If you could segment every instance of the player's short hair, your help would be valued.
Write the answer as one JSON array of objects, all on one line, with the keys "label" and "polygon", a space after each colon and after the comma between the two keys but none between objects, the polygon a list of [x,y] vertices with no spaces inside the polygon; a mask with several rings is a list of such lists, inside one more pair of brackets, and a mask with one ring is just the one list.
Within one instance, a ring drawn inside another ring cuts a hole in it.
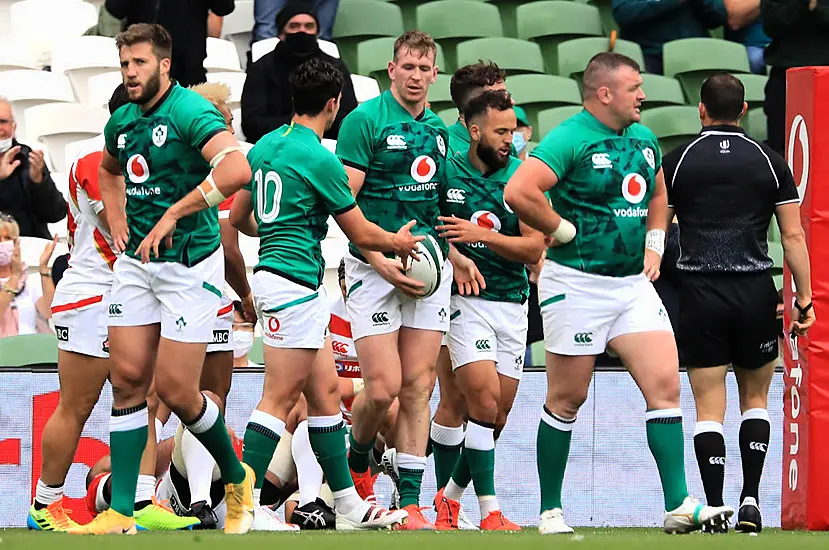
[{"label": "player's short hair", "polygon": [[641,68],[637,62],[631,58],[622,54],[611,52],[600,52],[592,57],[588,63],[582,77],[584,94],[585,97],[597,91],[600,86],[605,85],[604,79],[608,73],[612,73],[624,67],[630,68],[637,72],[641,72]]},{"label": "player's short hair", "polygon": [[171,58],[172,48],[172,39],[170,33],[162,26],[158,24],[138,23],[129,26],[126,30],[118,34],[115,39],[117,48],[120,51],[122,47],[130,47],[137,44],[144,43],[149,43],[152,47],[154,55],[159,59]]},{"label": "player's short hair", "polygon": [[399,54],[401,50],[405,49],[423,56],[431,53],[436,62],[437,47],[433,38],[428,34],[419,30],[408,30],[395,40],[393,51],[393,59],[396,63]]},{"label": "player's short hair", "polygon": [[121,107],[130,102],[127,90],[123,83],[120,83],[115,89],[108,103],[108,109],[111,115]]},{"label": "player's short hair", "polygon": [[324,109],[327,102],[333,98],[337,98],[342,91],[344,83],[344,79],[340,70],[332,64],[322,59],[314,57],[308,60],[295,69],[289,77],[289,83],[292,95],[294,111],[295,115],[307,115],[314,116],[319,114]]},{"label": "player's short hair", "polygon": [[198,94],[210,102],[215,107],[227,106],[231,93],[231,89],[227,84],[218,82],[206,82],[191,86],[190,89]]},{"label": "player's short hair", "polygon": [[514,108],[510,94],[504,90],[487,90],[475,96],[469,100],[463,113],[465,119],[469,125],[478,117],[486,115],[491,110],[505,111]]},{"label": "player's short hair", "polygon": [[735,121],[741,117],[745,96],[744,84],[737,78],[727,72],[721,72],[712,75],[706,79],[702,85],[700,92],[701,101],[712,119],[722,121]]},{"label": "player's short hair", "polygon": [[505,71],[492,61],[485,62],[481,59],[478,63],[465,66],[458,69],[451,78],[450,85],[450,94],[453,102],[459,111],[463,112],[469,99],[478,93],[486,86],[492,86],[500,82],[505,82],[507,76]]}]

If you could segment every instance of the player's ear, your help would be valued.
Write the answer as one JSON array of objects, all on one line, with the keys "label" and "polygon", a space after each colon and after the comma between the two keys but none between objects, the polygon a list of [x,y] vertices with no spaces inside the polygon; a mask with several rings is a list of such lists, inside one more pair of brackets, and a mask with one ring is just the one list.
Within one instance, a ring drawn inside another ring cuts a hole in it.
[{"label": "player's ear", "polygon": [[600,102],[606,105],[610,103],[612,99],[611,94],[610,88],[607,86],[600,86],[597,90],[597,96]]},{"label": "player's ear", "polygon": [[162,58],[159,63],[160,67],[160,72],[166,74],[170,74],[171,60],[170,58]]},{"label": "player's ear", "polygon": [[707,110],[705,106],[701,101],[698,105],[699,113],[700,120],[703,121],[707,118]]},{"label": "player's ear", "polygon": [[435,84],[439,69],[437,65],[436,64],[433,68],[432,73],[430,80],[430,84]]},{"label": "player's ear", "polygon": [[391,60],[388,64],[387,70],[389,77],[391,81],[394,81],[394,76],[395,62]]},{"label": "player's ear", "polygon": [[468,131],[472,140],[476,141],[480,141],[481,133],[481,129],[479,125],[473,123],[473,124],[468,125]]}]

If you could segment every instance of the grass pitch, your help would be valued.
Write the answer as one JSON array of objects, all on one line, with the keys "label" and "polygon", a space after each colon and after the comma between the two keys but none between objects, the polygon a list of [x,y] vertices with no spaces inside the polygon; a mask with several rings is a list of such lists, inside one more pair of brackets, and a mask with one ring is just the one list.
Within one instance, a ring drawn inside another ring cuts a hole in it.
[{"label": "grass pitch", "polygon": [[526,529],[520,533],[482,533],[478,532],[406,533],[377,532],[367,533],[320,532],[286,533],[256,533],[233,537],[214,532],[141,533],[136,536],[77,537],[56,533],[32,532],[18,529],[0,530],[0,550],[91,550],[106,549],[129,550],[202,550],[217,548],[224,550],[271,550],[284,547],[293,550],[341,550],[352,547],[368,550],[461,550],[467,547],[477,550],[547,550],[553,547],[577,550],[681,550],[685,549],[724,550],[781,550],[785,549],[810,550],[829,550],[829,533],[803,532],[786,532],[774,529],[767,530],[755,537],[732,532],[726,535],[704,535],[700,533],[669,536],[656,529],[577,529],[576,535],[562,536],[540,536],[535,529]]}]

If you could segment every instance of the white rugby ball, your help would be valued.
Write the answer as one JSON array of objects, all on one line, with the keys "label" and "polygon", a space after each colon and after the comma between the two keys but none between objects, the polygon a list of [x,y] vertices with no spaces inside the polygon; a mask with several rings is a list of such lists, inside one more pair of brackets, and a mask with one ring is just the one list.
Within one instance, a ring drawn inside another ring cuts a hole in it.
[{"label": "white rugby ball", "polygon": [[416,260],[410,257],[406,263],[407,266],[406,275],[411,278],[423,283],[425,285],[424,294],[420,297],[427,297],[433,295],[440,286],[444,261],[443,254],[437,241],[433,236],[427,235],[424,240],[416,244],[416,252],[420,259]]}]

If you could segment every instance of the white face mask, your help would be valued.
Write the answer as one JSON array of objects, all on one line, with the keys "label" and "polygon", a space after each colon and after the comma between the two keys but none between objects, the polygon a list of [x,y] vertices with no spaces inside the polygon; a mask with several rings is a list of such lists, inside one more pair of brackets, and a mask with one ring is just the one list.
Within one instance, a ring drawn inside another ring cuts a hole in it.
[{"label": "white face mask", "polygon": [[8,266],[11,262],[14,251],[14,241],[10,240],[0,242],[0,266]]},{"label": "white face mask", "polygon": [[4,153],[9,150],[12,146],[12,142],[13,138],[9,137],[4,139],[0,139],[0,153]]},{"label": "white face mask", "polygon": [[522,132],[516,130],[513,134],[513,145],[516,149],[516,153],[518,154],[522,153],[527,144],[527,141],[525,137]]},{"label": "white face mask", "polygon": [[254,339],[254,333],[252,332],[240,330],[233,330],[233,339],[234,349],[233,354],[235,359],[243,357],[247,355],[252,347]]}]

